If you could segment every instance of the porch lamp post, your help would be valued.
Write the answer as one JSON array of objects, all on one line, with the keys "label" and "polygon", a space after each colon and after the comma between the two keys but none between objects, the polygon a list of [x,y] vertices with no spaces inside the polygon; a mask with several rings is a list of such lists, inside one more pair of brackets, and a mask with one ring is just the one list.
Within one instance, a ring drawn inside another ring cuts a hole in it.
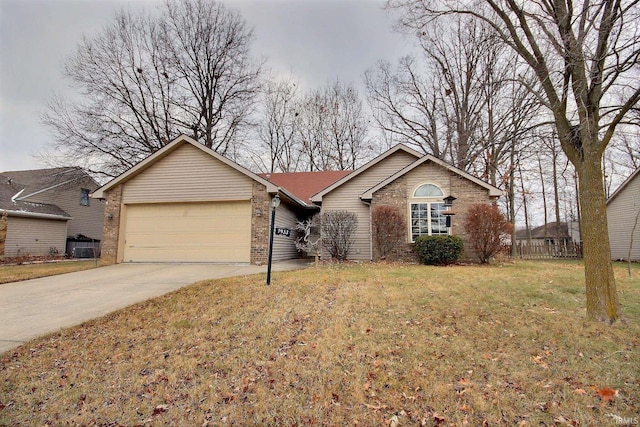
[{"label": "porch lamp post", "polygon": [[456,197],[449,195],[443,199],[445,206],[447,210],[442,212],[442,214],[446,216],[446,227],[449,228],[451,227],[451,217],[456,214],[455,213],[455,212],[451,210],[452,205],[454,200],[456,200]]},{"label": "porch lamp post", "polygon": [[276,209],[280,204],[280,199],[277,193],[273,198],[271,204],[272,209],[271,218],[270,237],[269,246],[268,263],[267,272],[266,285],[269,286],[271,281],[271,276],[272,258],[274,237],[275,217]]}]

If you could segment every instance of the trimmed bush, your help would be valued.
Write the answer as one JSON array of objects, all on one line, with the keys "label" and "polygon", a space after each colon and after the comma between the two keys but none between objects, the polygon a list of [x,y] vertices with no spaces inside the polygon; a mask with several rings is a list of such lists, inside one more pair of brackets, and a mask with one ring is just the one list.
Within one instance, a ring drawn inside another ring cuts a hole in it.
[{"label": "trimmed bush", "polygon": [[322,213],[321,222],[322,243],[324,247],[329,253],[333,259],[342,260],[346,260],[350,250],[354,242],[354,235],[357,228],[357,214],[344,210],[337,211],[327,211]]},{"label": "trimmed bush", "polygon": [[377,206],[372,209],[371,217],[374,248],[377,250],[379,259],[387,259],[392,253],[406,238],[406,223],[404,215],[401,209],[395,206],[382,205]]},{"label": "trimmed bush", "polygon": [[427,265],[447,265],[457,262],[462,256],[464,249],[463,240],[457,236],[421,236],[417,238],[414,246],[421,263]]},{"label": "trimmed bush", "polygon": [[481,263],[489,263],[490,259],[500,250],[503,237],[507,237],[511,233],[512,225],[494,204],[475,204],[469,208],[464,225],[465,230],[468,234],[470,243],[479,259]]}]

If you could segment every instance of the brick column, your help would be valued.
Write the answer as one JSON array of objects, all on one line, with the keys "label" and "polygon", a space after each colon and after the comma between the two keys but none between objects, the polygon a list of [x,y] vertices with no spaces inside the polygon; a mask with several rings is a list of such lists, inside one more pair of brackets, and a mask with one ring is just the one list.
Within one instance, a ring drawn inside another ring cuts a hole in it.
[{"label": "brick column", "polygon": [[251,250],[250,263],[257,265],[266,264],[268,259],[269,231],[270,209],[270,199],[265,186],[257,182],[253,182],[252,195],[251,204],[252,202],[251,239]]},{"label": "brick column", "polygon": [[101,253],[100,264],[105,266],[117,263],[117,253],[119,242],[119,235],[121,220],[122,186],[121,184],[107,193],[106,200],[106,205],[104,213],[105,217],[104,221],[103,238],[101,244]]}]

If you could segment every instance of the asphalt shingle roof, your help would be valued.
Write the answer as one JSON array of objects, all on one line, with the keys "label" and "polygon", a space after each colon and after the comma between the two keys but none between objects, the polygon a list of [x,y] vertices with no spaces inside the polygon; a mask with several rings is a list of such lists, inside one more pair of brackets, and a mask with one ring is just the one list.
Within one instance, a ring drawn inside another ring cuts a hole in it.
[{"label": "asphalt shingle roof", "polygon": [[[17,178],[18,174],[15,172],[4,172],[0,174],[0,211],[7,211],[14,214],[32,216],[70,218],[72,217],[59,207],[53,204],[38,203],[21,200],[19,200],[19,196],[28,194],[28,190],[34,192],[50,186],[39,187],[35,184],[35,180],[31,180],[32,185],[21,183]],[[30,177],[29,174],[20,174],[24,178]],[[38,174],[30,174],[34,178],[41,176]],[[35,172],[33,171],[22,171],[25,172]]]},{"label": "asphalt shingle roof", "polygon": [[263,174],[259,174],[260,177],[268,180],[278,186],[287,190],[299,199],[306,203],[310,203],[310,197],[321,191],[350,173],[350,169],[343,171],[327,171],[305,172],[294,172]]}]

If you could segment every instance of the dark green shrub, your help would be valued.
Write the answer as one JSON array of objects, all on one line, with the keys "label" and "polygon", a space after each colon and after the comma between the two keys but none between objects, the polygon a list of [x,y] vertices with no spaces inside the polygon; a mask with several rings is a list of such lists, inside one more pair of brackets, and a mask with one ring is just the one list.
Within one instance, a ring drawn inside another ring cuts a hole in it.
[{"label": "dark green shrub", "polygon": [[454,263],[459,260],[463,253],[464,248],[463,241],[459,236],[419,236],[415,242],[415,248],[421,263],[428,265],[446,265]]}]

